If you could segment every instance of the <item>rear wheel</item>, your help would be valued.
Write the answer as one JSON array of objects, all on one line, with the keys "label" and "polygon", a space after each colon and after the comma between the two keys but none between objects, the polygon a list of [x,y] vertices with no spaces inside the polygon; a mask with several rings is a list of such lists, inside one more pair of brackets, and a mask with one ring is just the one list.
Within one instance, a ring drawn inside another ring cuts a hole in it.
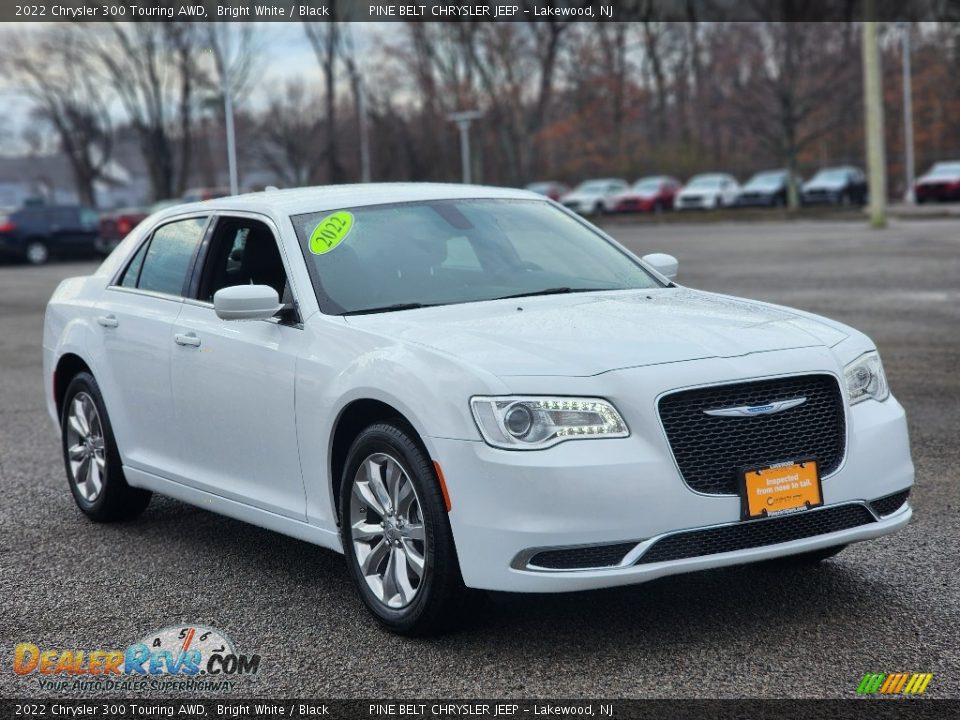
[{"label": "rear wheel", "polygon": [[64,399],[61,421],[62,446],[67,477],[76,504],[86,516],[99,523],[135,518],[145,509],[151,498],[151,492],[129,486],[125,480],[121,461],[101,393],[93,376],[86,372],[76,375],[68,386]]},{"label": "rear wheel", "polygon": [[464,613],[458,613],[475,594],[465,588],[460,571],[444,500],[433,465],[407,426],[397,421],[374,424],[362,432],[353,443],[346,462],[340,491],[341,537],[349,569],[364,603],[382,625],[395,632],[407,635],[426,635],[450,628]]},{"label": "rear wheel", "polygon": [[38,239],[32,239],[28,241],[24,250],[24,257],[29,264],[34,265],[41,265],[46,263],[49,258],[49,251],[45,241]]}]

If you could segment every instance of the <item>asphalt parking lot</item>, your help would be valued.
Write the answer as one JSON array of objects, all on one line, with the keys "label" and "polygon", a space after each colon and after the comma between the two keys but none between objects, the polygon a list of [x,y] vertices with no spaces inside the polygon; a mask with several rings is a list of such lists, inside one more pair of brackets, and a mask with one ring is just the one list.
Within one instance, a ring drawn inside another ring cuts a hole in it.
[{"label": "asphalt parking lot", "polygon": [[80,516],[66,486],[57,436],[44,410],[40,358],[43,304],[61,278],[90,272],[91,263],[54,264],[40,269],[0,265],[0,590],[4,599],[0,628],[5,649],[0,664],[0,697],[42,696],[35,676],[21,678],[12,673],[12,647],[26,641],[47,648],[124,648],[151,629],[196,622],[224,629],[241,651],[262,655],[261,671],[232,695],[274,697],[608,697],[852,697],[864,672],[934,672],[927,696],[960,697],[960,563],[958,521],[960,495],[960,220],[912,220],[877,233],[860,222],[615,224],[610,232],[638,252],[666,251],[677,255],[683,284],[795,306],[848,322],[873,336],[881,351],[892,388],[908,412],[918,483],[912,496],[915,521],[895,536],[856,545],[812,571],[769,565],[740,567],[663,579],[631,588],[562,596],[497,596],[470,628],[454,635],[416,642],[380,632],[355,595],[340,555],[159,497],[134,523],[96,526]]}]

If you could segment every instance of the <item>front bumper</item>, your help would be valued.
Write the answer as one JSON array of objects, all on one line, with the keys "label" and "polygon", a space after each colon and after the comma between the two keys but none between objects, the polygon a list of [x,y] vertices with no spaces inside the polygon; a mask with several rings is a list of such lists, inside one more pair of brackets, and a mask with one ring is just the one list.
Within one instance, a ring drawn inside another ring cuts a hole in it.
[{"label": "front bumper", "polygon": [[[679,475],[665,437],[626,418],[634,433],[629,438],[566,442],[544,451],[509,451],[492,448],[481,442],[432,438],[452,502],[450,518],[464,580],[468,586],[490,590],[528,592],[563,592],[632,584],[667,575],[749,562],[865,540],[895,531],[907,523],[913,513],[909,505],[868,524],[786,542],[674,560],[633,564],[659,539],[681,531],[739,523],[740,498],[732,495],[705,495],[689,489]],[[822,483],[825,507],[863,504],[911,487],[914,475],[903,408],[892,397],[882,403],[869,401],[848,409],[849,433],[846,458],[842,466]],[[559,571],[530,567],[527,561],[542,549],[627,543],[634,548],[615,568]]]}]

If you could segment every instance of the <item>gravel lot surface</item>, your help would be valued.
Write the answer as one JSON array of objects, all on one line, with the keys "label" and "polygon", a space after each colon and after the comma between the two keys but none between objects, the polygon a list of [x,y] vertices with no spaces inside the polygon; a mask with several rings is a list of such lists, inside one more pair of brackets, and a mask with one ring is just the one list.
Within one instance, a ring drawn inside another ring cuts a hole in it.
[{"label": "gravel lot surface", "polygon": [[27,641],[45,648],[123,648],[154,628],[197,622],[222,628],[242,652],[262,654],[261,672],[231,694],[270,697],[852,697],[863,672],[922,671],[936,674],[927,695],[960,698],[960,541],[957,528],[960,493],[960,220],[914,220],[877,233],[856,222],[615,224],[610,231],[637,252],[673,252],[680,260],[680,281],[688,285],[791,305],[839,319],[870,333],[881,350],[893,391],[908,411],[918,483],[913,496],[914,522],[897,535],[854,546],[815,570],[753,565],[665,579],[630,588],[562,596],[498,596],[468,630],[426,642],[400,639],[379,630],[358,601],[339,555],[157,496],[140,520],[102,527],[86,521],[75,507],[64,478],[57,435],[43,408],[40,347],[44,303],[61,278],[90,272],[92,263],[55,264],[40,269],[0,265],[0,591],[4,600],[0,621],[0,697],[41,696],[36,677],[20,678],[12,673],[12,647]]}]

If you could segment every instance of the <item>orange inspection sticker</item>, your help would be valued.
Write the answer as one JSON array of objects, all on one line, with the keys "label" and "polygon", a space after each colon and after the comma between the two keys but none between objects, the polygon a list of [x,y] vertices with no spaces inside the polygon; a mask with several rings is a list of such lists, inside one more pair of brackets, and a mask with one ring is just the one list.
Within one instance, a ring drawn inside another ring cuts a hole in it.
[{"label": "orange inspection sticker", "polygon": [[751,468],[744,471],[742,490],[742,520],[750,519],[807,510],[823,504],[822,491],[817,462],[812,459],[801,461],[790,461],[757,468]]}]

